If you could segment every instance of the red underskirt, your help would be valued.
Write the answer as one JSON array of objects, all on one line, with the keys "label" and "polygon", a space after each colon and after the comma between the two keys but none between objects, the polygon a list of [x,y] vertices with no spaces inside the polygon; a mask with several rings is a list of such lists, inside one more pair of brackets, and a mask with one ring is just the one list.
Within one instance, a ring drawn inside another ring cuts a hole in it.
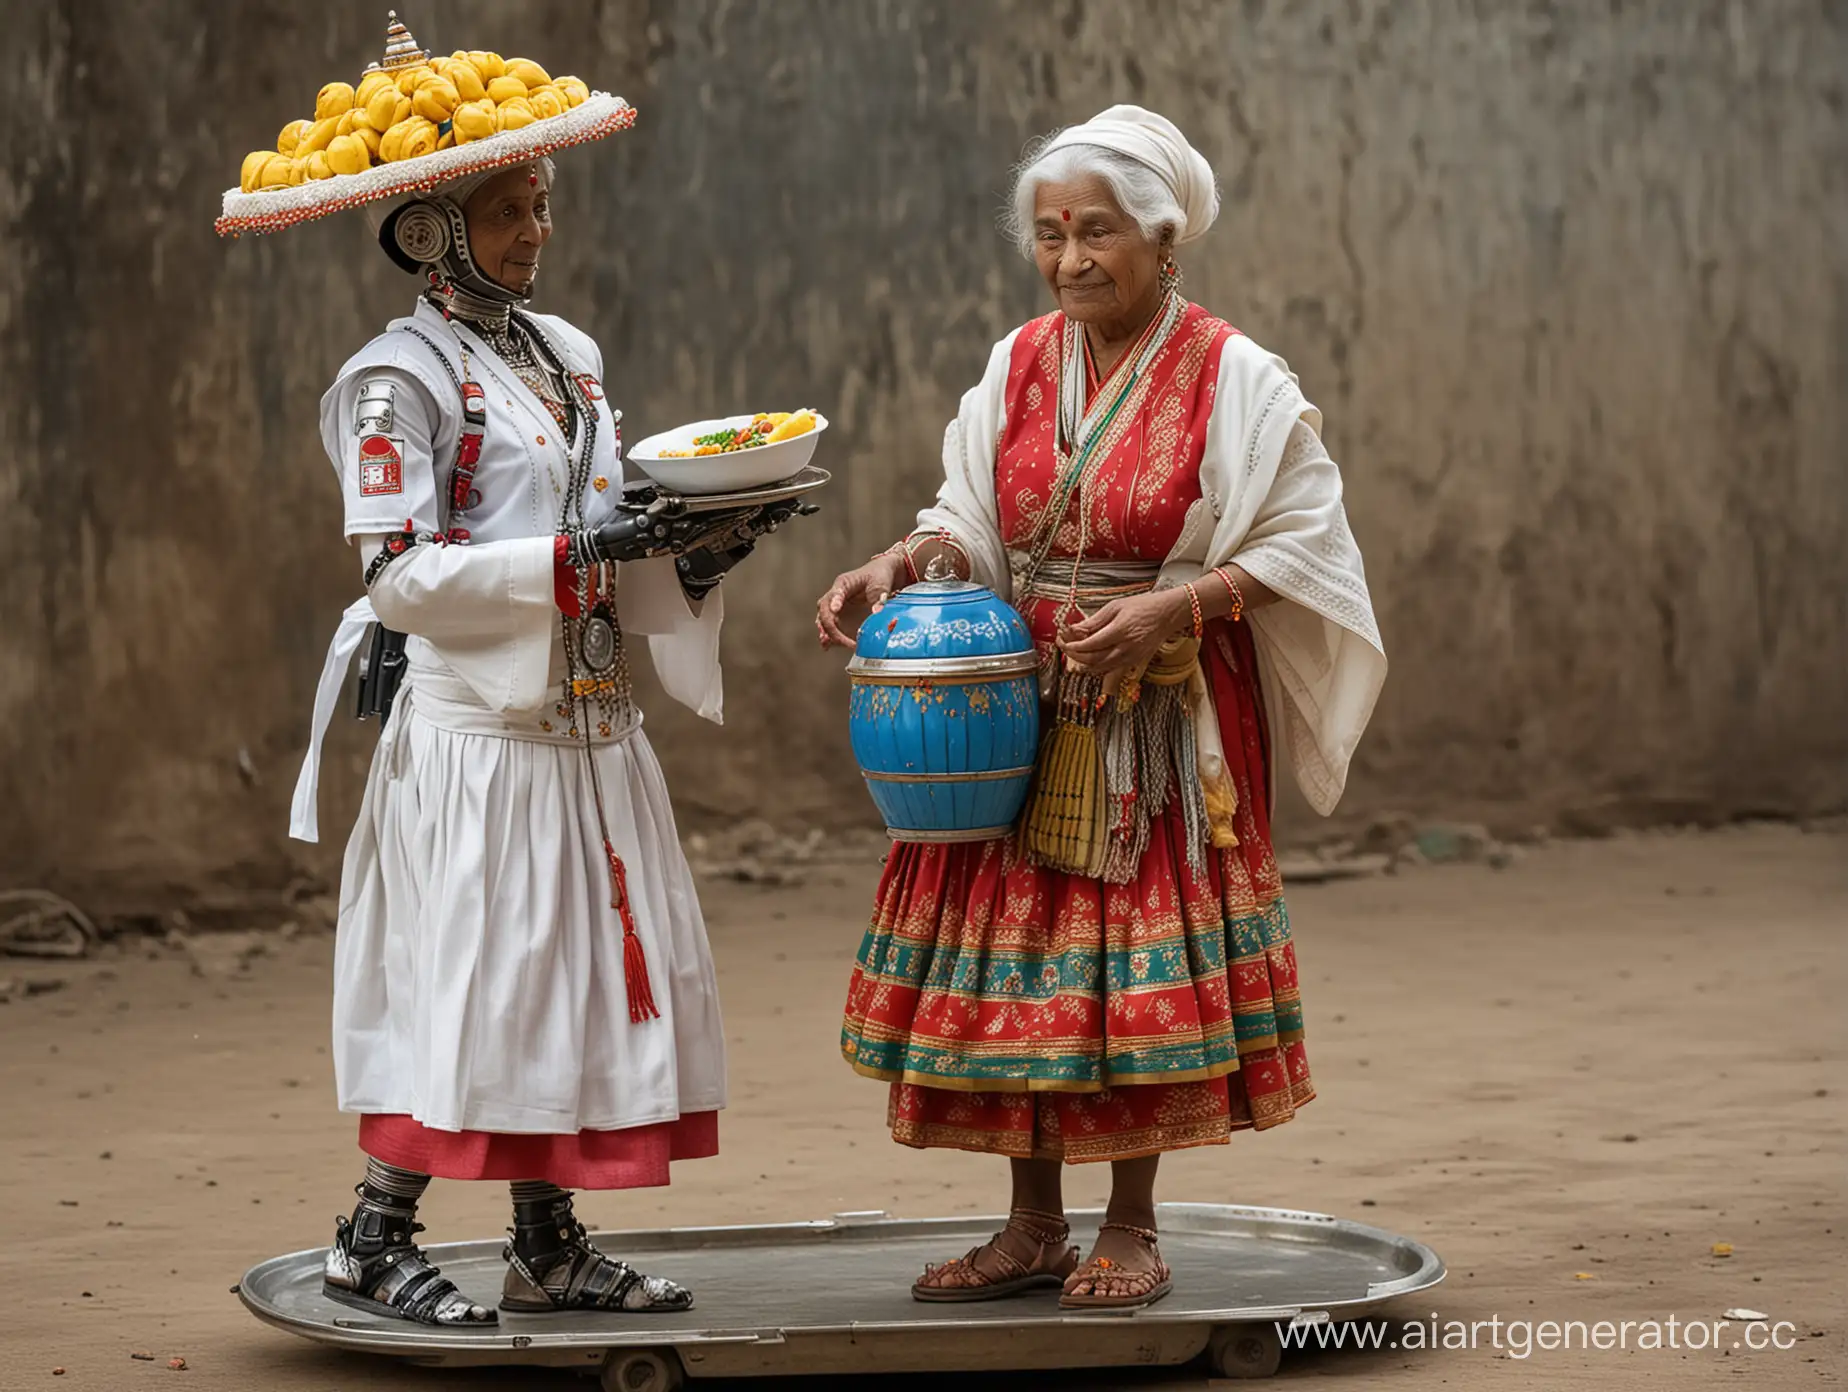
[{"label": "red underskirt", "polygon": [[572,1134],[519,1134],[473,1131],[449,1132],[430,1129],[403,1114],[365,1114],[360,1119],[359,1146],[367,1155],[402,1168],[450,1179],[545,1180],[567,1189],[621,1189],[669,1185],[670,1162],[712,1157],[718,1153],[718,1112],[686,1114],[677,1120],[619,1130],[587,1130]]}]

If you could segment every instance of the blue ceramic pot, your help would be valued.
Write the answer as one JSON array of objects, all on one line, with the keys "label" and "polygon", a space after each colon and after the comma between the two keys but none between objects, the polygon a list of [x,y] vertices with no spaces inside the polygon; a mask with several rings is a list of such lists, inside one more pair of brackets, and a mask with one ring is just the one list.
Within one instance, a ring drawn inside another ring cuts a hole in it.
[{"label": "blue ceramic pot", "polygon": [[848,670],[851,678],[850,729],[855,758],[894,839],[941,842],[976,841],[1009,835],[1029,793],[1039,736],[1038,659],[1028,630],[1020,615],[987,588],[964,581],[928,581],[900,591],[862,625]]}]

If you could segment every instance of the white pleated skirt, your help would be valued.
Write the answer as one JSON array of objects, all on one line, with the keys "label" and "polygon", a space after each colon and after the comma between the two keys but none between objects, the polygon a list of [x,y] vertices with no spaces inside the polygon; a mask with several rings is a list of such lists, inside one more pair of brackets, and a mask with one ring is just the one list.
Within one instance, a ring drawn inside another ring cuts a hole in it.
[{"label": "white pleated skirt", "polygon": [[714,968],[691,874],[681,851],[663,775],[641,728],[595,748],[608,826],[627,873],[632,910],[660,1017],[631,1023],[624,975],[623,926],[616,910],[583,746],[511,735],[499,717],[442,695],[420,672],[402,690],[374,757],[361,810],[344,861],[335,966],[333,1052],[342,1111],[405,1115],[435,1130],[560,1134],[643,1126],[725,1106],[725,1053]]}]

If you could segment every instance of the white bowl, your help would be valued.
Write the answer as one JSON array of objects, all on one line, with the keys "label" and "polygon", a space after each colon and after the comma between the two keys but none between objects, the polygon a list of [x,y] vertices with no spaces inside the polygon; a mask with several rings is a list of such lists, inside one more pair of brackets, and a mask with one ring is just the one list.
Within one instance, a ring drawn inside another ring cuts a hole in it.
[{"label": "white bowl", "polygon": [[745,415],[695,422],[645,439],[630,450],[628,458],[664,488],[688,495],[719,493],[766,486],[794,476],[809,463],[821,435],[828,428],[828,420],[818,413],[815,429],[784,441],[730,453],[693,457],[661,457],[664,450],[691,449],[694,438],[750,424],[754,417]]}]

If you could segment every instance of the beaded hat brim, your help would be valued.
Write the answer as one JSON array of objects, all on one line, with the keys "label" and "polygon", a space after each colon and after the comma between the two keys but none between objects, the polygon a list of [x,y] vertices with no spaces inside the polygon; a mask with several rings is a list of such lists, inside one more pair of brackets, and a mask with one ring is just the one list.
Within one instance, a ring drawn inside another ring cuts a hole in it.
[{"label": "beaded hat brim", "polygon": [[377,165],[356,174],[335,176],[285,188],[245,193],[233,188],[224,194],[222,212],[215,225],[219,236],[261,235],[403,194],[433,192],[453,181],[496,168],[530,162],[564,148],[597,140],[632,126],[637,113],[623,98],[595,91],[577,107],[519,128],[411,159]]}]

